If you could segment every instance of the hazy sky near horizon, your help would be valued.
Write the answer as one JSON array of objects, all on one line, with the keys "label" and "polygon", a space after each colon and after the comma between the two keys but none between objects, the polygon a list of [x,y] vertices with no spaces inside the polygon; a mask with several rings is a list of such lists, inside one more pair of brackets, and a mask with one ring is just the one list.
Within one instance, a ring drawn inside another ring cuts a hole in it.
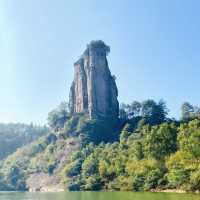
[{"label": "hazy sky near horizon", "polygon": [[135,99],[140,101],[150,98],[157,100],[164,99],[170,111],[170,116],[179,117],[181,102],[188,101],[196,105],[200,104],[200,15],[199,11],[200,5],[199,0],[169,0],[165,1],[159,0],[121,0],[117,1],[111,0],[72,0],[0,0],[0,122],[8,122],[45,123],[48,112],[57,106],[61,101],[68,100],[68,96],[70,85],[73,79],[73,64],[79,57],[91,40],[103,40],[112,48],[108,58],[111,72],[116,75],[120,102],[130,102]]}]

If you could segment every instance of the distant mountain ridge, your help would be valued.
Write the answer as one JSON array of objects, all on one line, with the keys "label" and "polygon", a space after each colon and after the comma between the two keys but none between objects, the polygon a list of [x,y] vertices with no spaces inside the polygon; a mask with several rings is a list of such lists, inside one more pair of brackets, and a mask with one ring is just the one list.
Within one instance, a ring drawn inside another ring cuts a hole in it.
[{"label": "distant mountain ridge", "polygon": [[30,125],[19,123],[10,123],[4,124],[6,123],[0,123],[0,160],[5,158],[10,154],[16,151],[16,150],[22,146],[27,144],[35,140],[48,132],[48,128],[44,126],[40,126]]}]

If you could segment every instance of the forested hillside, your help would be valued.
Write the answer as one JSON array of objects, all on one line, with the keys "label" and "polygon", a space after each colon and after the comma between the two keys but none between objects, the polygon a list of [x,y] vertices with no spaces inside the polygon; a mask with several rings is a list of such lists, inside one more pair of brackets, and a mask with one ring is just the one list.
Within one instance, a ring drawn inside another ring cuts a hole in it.
[{"label": "forested hillside", "polygon": [[35,140],[41,136],[47,133],[48,131],[47,127],[31,125],[17,123],[17,124],[12,123],[6,124],[0,123],[0,160],[3,159],[10,154],[16,151],[16,149]]},{"label": "forested hillside", "polygon": [[179,189],[191,191],[196,191],[200,189],[200,176],[199,172],[200,148],[200,128],[199,109],[193,106],[188,103],[184,103],[182,107],[182,119],[178,121],[167,117],[168,110],[164,101],[156,102],[152,100],[147,100],[143,102],[134,102],[130,104],[122,104],[120,108],[120,115],[117,120],[111,119],[106,119],[90,120],[86,114],[82,114],[70,115],[66,105],[62,103],[59,107],[49,113],[48,119],[52,132],[32,143],[27,145],[8,157],[5,161],[1,163],[0,174],[1,190],[30,190],[34,191],[38,190],[43,191],[66,189],[71,190],[128,190],[133,191],[173,189]]},{"label": "forested hillside", "polygon": [[189,191],[198,191],[200,188],[200,175],[199,170],[200,166],[199,162],[200,158],[200,129],[199,108],[193,106],[187,102],[183,104],[181,109],[182,113],[182,117],[181,121],[167,118],[167,109],[165,104],[162,100],[158,104],[150,99],[141,103],[135,102],[129,105],[122,105],[120,118],[124,123],[119,136],[119,141],[111,143],[101,143],[97,145],[91,143],[79,151],[72,157],[70,162],[64,167],[65,182],[70,190],[112,190],[149,191],[171,189],[179,189]]}]

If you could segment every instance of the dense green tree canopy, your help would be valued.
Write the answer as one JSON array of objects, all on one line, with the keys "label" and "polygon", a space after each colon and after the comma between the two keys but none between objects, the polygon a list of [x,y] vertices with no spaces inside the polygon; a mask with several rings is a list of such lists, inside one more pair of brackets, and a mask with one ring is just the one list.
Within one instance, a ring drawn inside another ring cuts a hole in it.
[{"label": "dense green tree canopy", "polygon": [[[163,101],[156,102],[152,100],[147,100],[142,102],[133,101],[131,104],[122,104],[120,111],[119,119],[105,118],[90,120],[87,115],[83,113],[70,115],[68,111],[65,103],[61,105],[49,114],[49,123],[52,132],[47,134],[41,133],[42,137],[18,150],[0,163],[0,189],[5,190],[27,190],[27,181],[32,174],[38,174],[43,173],[53,177],[59,176],[61,180],[69,190],[126,190],[135,191],[171,189],[178,189],[192,191],[200,190],[200,121],[197,108],[187,104],[184,105],[184,119],[179,121],[167,118],[168,109]],[[29,129],[36,131],[36,126]]]}]

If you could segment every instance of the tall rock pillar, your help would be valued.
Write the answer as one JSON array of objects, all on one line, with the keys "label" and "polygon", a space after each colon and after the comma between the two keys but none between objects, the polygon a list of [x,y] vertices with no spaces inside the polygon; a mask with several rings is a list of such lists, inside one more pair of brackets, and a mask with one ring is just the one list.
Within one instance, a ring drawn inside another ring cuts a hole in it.
[{"label": "tall rock pillar", "polygon": [[88,113],[91,119],[101,117],[112,117],[117,118],[119,110],[119,104],[117,99],[118,95],[118,92],[114,76],[111,75],[108,65],[107,59],[106,57],[110,50],[110,48],[102,41],[92,41],[87,47],[85,51],[81,57],[74,65],[74,79],[71,87],[70,94],[70,108],[72,113],[78,113],[83,112]]}]

